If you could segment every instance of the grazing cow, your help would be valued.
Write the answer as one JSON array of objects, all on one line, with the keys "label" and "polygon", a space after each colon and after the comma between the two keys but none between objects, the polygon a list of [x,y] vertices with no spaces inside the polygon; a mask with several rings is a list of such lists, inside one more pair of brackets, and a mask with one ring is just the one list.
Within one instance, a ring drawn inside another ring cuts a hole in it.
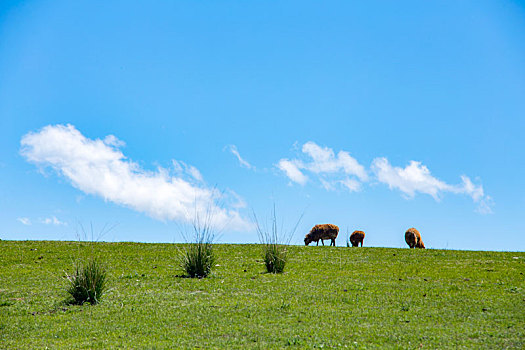
[{"label": "grazing cow", "polygon": [[337,236],[339,231],[339,227],[335,225],[331,224],[323,224],[319,225],[315,225],[305,237],[304,241],[306,246],[310,244],[313,241],[317,241],[317,247],[320,239],[324,247],[324,239],[330,239],[331,241],[330,246],[335,246],[335,240]]},{"label": "grazing cow", "polygon": [[362,231],[355,230],[350,236],[350,242],[352,245],[352,247],[358,247],[359,243],[361,244],[361,248],[363,246],[363,242],[365,235],[366,234]]},{"label": "grazing cow", "polygon": [[418,230],[414,228],[411,228],[406,231],[405,236],[405,240],[407,244],[408,244],[410,248],[420,248],[425,249],[425,247],[420,234]]}]

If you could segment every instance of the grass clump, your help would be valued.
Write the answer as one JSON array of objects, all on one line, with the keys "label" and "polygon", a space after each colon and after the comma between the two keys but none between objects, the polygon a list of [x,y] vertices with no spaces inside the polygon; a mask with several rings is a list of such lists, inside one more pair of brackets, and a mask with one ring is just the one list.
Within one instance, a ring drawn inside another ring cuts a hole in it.
[{"label": "grass clump", "polygon": [[107,285],[107,271],[100,261],[95,258],[92,258],[85,263],[78,261],[75,265],[75,269],[73,275],[67,276],[68,284],[66,291],[72,298],[71,303],[81,305],[85,303],[89,303],[93,305],[98,303],[106,289]]},{"label": "grass clump", "polygon": [[267,273],[281,273],[284,271],[288,258],[288,253],[287,246],[300,221],[300,218],[292,231],[284,235],[282,227],[279,230],[277,223],[277,219],[275,206],[274,204],[271,221],[271,228],[261,227],[254,213],[254,220],[259,239],[263,248],[263,258]]},{"label": "grass clump", "polygon": [[281,273],[283,272],[288,259],[286,247],[283,245],[278,244],[274,242],[270,242],[265,244],[264,249],[264,259],[266,271],[270,273]]},{"label": "grass clump", "polygon": [[[208,211],[203,222],[200,221],[198,214],[192,225],[192,240],[182,251],[180,265],[189,277],[194,278],[202,278],[206,277],[210,274],[216,260],[213,248],[213,243],[215,239],[215,235],[212,226],[212,216],[210,211]],[[183,235],[188,242],[186,235]]]},{"label": "grass clump", "polygon": [[181,266],[189,277],[196,278],[194,277],[200,278],[207,277],[211,272],[215,259],[212,242],[204,240],[199,240],[199,241],[190,243],[188,247],[184,251],[181,260]]}]

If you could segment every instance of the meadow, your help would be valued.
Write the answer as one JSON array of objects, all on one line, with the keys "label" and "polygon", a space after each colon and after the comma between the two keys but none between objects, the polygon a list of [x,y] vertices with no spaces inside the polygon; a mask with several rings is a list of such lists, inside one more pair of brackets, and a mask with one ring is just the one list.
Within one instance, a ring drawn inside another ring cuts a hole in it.
[{"label": "meadow", "polygon": [[[61,242],[55,241],[0,241],[0,349],[31,349],[122,348],[145,349],[180,348],[393,348],[408,349],[485,348],[490,349],[525,348],[525,253],[379,248],[357,248],[318,246],[288,246],[289,260],[283,274],[265,273],[261,245],[218,244],[213,247],[217,257],[211,276],[201,279],[184,277],[178,259],[183,245],[169,244]],[[91,256],[99,256],[107,267],[109,288],[98,305],[72,305],[67,303],[65,275],[72,271],[75,260]]]}]

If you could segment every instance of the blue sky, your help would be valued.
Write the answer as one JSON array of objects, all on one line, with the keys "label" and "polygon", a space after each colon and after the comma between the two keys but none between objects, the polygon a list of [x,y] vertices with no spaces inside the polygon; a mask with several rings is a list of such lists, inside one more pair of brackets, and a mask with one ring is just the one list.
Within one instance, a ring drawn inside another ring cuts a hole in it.
[{"label": "blue sky", "polygon": [[[364,2],[357,4],[345,1],[219,2],[180,2],[6,1],[0,5],[0,239],[76,239],[93,224],[95,238],[112,241],[181,242],[180,230],[198,214],[211,207],[221,242],[258,242],[251,217],[254,211],[264,222],[274,203],[282,226],[289,229],[305,213],[291,242],[300,244],[307,231],[317,223],[335,223],[342,229],[336,244],[344,246],[346,233],[358,229],[366,231],[365,246],[405,247],[404,230],[418,227],[427,248],[498,250],[525,250],[525,137],[525,5],[513,1]],[[102,235],[104,224],[114,228]]]}]

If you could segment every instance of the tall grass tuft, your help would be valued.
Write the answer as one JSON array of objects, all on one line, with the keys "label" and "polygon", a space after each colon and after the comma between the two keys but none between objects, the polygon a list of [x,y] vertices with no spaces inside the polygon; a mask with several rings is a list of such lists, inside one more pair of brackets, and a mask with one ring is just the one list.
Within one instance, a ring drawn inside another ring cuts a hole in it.
[{"label": "tall grass tuft", "polygon": [[190,243],[188,248],[183,253],[181,263],[182,267],[189,277],[196,278],[194,277],[200,278],[207,277],[210,273],[215,260],[212,244],[213,243],[201,241],[199,242],[194,242]]},{"label": "tall grass tuft", "polygon": [[[213,248],[213,243],[215,239],[215,236],[212,225],[212,220],[211,210],[207,211],[204,221],[200,221],[198,214],[192,224],[192,237],[191,241],[183,251],[182,250],[180,265],[189,277],[194,278],[202,278],[206,277],[210,274],[216,260]],[[185,234],[183,235],[187,242],[188,240]]]},{"label": "tall grass tuft", "polygon": [[288,259],[287,251],[285,246],[274,242],[264,244],[264,260],[267,273],[281,273],[283,272]]},{"label": "tall grass tuft", "polygon": [[263,248],[263,258],[267,273],[281,273],[284,271],[288,258],[288,254],[287,247],[302,217],[298,221],[291,233],[285,234],[283,229],[278,229],[276,209],[274,204],[271,221],[271,226],[268,230],[267,226],[261,227],[255,214],[253,214],[255,224],[259,239]]},{"label": "tall grass tuft", "polygon": [[107,272],[105,268],[97,258],[92,258],[85,263],[77,261],[73,275],[67,276],[68,284],[66,290],[71,296],[73,298],[72,303],[81,305],[85,303],[97,304],[100,300],[107,287]]}]

